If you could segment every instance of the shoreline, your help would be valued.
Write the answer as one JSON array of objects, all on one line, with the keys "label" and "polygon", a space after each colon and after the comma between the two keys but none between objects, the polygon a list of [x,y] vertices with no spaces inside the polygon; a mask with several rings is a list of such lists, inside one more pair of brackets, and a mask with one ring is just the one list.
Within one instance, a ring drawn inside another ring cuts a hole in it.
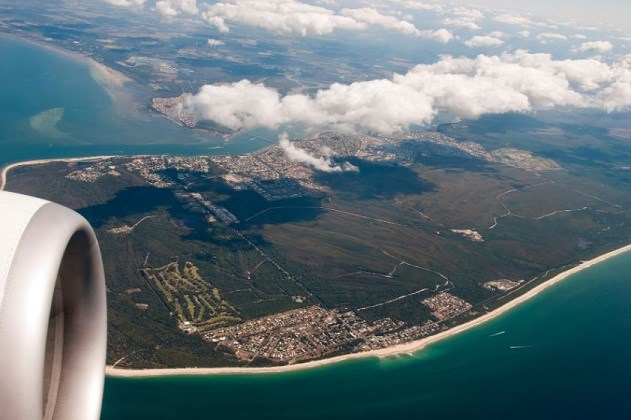
[{"label": "shoreline", "polygon": [[0,173],[0,191],[4,191],[6,185],[8,173],[12,170],[19,167],[26,166],[39,165],[51,163],[62,162],[68,163],[85,161],[87,162],[119,157],[126,157],[121,155],[104,155],[102,156],[79,157],[73,158],[59,158],[41,159],[17,162],[9,164],[3,167]]},{"label": "shoreline", "polygon": [[289,372],[315,368],[351,360],[374,357],[381,358],[403,354],[411,354],[422,350],[430,345],[468,330],[498,317],[550,287],[564,280],[568,277],[594,265],[627,252],[631,251],[631,243],[586,261],[557,275],[507,303],[480,317],[432,336],[386,348],[345,355],[293,365],[254,368],[242,367],[198,368],[132,369],[117,368],[108,365],[105,369],[106,376],[130,378],[135,377],[196,376],[231,374],[260,374]]},{"label": "shoreline", "polygon": [[22,42],[48,51],[66,58],[82,65],[85,65],[93,81],[100,86],[109,97],[113,104],[122,103],[120,102],[133,104],[136,99],[125,89],[128,86],[133,85],[135,81],[121,72],[110,67],[94,58],[88,53],[66,49],[62,46],[55,44],[53,39],[34,38],[7,32],[0,31],[0,36],[17,42]]},{"label": "shoreline", "polygon": [[[151,377],[174,376],[197,376],[231,374],[253,374],[282,373],[315,368],[338,363],[350,360],[374,357],[381,358],[404,354],[411,354],[422,350],[432,344],[453,336],[482,324],[498,317],[550,287],[583,270],[606,260],[631,251],[631,243],[579,264],[557,275],[507,303],[482,316],[429,337],[390,347],[345,355],[291,365],[271,367],[243,367],[185,368],[133,369],[118,368],[108,365],[105,369],[105,374],[110,377]],[[118,155],[103,155],[101,156],[41,159],[17,162],[9,164],[3,167],[0,173],[0,191],[3,191],[6,185],[8,173],[12,170],[19,167],[60,162],[67,163],[85,161],[96,161],[113,158],[130,157]]]},{"label": "shoreline", "polygon": [[[90,71],[95,71],[101,78],[102,82],[113,87],[119,87],[128,82],[133,80],[122,73],[98,61],[91,56],[85,53],[65,49],[45,39],[34,39],[7,32],[0,32],[0,36],[20,42],[24,42],[45,49],[73,60],[81,62],[87,65]],[[100,82],[92,75],[96,82]]]}]

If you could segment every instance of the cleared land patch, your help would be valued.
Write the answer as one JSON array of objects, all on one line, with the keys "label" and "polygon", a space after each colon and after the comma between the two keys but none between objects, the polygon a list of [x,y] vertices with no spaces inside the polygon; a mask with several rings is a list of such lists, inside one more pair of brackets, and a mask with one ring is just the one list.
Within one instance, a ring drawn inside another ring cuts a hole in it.
[{"label": "cleared land patch", "polygon": [[193,263],[186,261],[181,272],[177,261],[161,267],[143,269],[142,272],[152,285],[156,287],[167,304],[176,314],[180,328],[187,332],[203,331],[241,321],[239,312],[227,301],[222,298],[219,289],[208,284],[200,275],[198,269]]}]

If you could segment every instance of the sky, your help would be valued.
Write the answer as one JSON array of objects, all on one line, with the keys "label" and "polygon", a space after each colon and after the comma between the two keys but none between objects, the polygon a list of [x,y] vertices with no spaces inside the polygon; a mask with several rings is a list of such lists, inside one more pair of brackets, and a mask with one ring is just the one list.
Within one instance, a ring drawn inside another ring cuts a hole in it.
[{"label": "sky", "polygon": [[552,15],[563,18],[576,19],[582,22],[603,28],[611,24],[626,30],[631,30],[631,0],[524,0],[520,1],[512,0],[457,0],[461,3],[507,10],[524,13],[531,13],[542,16]]}]

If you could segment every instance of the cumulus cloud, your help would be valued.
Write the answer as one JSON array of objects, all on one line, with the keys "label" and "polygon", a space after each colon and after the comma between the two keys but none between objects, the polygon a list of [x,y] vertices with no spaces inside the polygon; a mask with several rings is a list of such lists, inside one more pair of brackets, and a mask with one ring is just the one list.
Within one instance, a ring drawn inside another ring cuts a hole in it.
[{"label": "cumulus cloud", "polygon": [[[436,30],[420,29],[408,20],[399,18],[403,13],[392,11],[387,15],[372,7],[332,9],[327,7],[304,3],[297,0],[227,0],[211,3],[205,3],[198,7],[196,0],[156,0],[155,9],[159,14],[170,18],[185,13],[199,17],[222,33],[229,33],[231,24],[241,24],[265,29],[289,35],[316,36],[328,34],[336,30],[358,31],[367,29],[372,26],[378,26],[404,34],[434,40],[445,43],[453,39],[455,35],[445,28],[440,28]],[[146,0],[104,0],[111,4],[122,7],[142,6]],[[325,4],[334,3],[329,1],[321,2]]]},{"label": "cumulus cloud", "polygon": [[415,0],[388,0],[392,3],[395,3],[410,9],[419,10],[423,10],[432,11],[438,13],[442,13],[446,10],[442,5],[434,3],[428,3]]},{"label": "cumulus cloud", "polygon": [[472,20],[479,20],[485,17],[481,10],[464,7],[457,7],[448,11],[455,15],[462,17],[468,18]]},{"label": "cumulus cloud", "polygon": [[442,43],[446,43],[455,38],[452,32],[444,28],[442,28],[431,32],[433,31],[423,31],[425,37],[430,38]]},{"label": "cumulus cloud", "polygon": [[202,13],[203,19],[224,33],[229,31],[228,21],[262,28],[285,34],[312,35],[326,35],[337,29],[346,30],[363,30],[372,25],[380,26],[404,34],[434,39],[440,42],[447,42],[454,37],[449,31],[443,28],[436,31],[419,29],[414,24],[391,15],[386,15],[373,8],[343,9],[338,12],[324,7],[307,4],[292,0],[229,0],[207,6],[207,10]]},{"label": "cumulus cloud", "polygon": [[216,16],[208,16],[204,14],[204,20],[208,23],[216,28],[219,32],[223,33],[227,33],[229,32],[229,28],[222,17]]},{"label": "cumulus cloud", "polygon": [[477,47],[491,47],[498,46],[503,44],[502,40],[494,36],[475,36],[470,39],[464,42],[465,45],[472,48]]},{"label": "cumulus cloud", "polygon": [[408,35],[412,35],[429,39],[433,39],[440,42],[445,43],[455,38],[452,33],[446,29],[442,28],[436,31],[428,30],[421,30],[417,28],[411,23],[404,20],[400,20],[393,16],[389,15],[385,15],[372,8],[361,8],[359,9],[342,9],[340,14],[351,18],[358,22],[368,25],[376,25]]},{"label": "cumulus cloud", "polygon": [[480,10],[462,7],[457,7],[449,10],[447,12],[453,16],[443,19],[442,24],[449,26],[458,27],[471,30],[479,30],[480,26],[476,22],[484,18],[484,14]]},{"label": "cumulus cloud", "polygon": [[493,17],[493,21],[494,20],[498,22],[504,23],[521,26],[533,26],[533,21],[526,17],[521,15],[510,13],[503,13]]},{"label": "cumulus cloud", "polygon": [[411,126],[430,123],[439,112],[445,112],[457,118],[474,118],[491,113],[521,112],[559,107],[594,107],[610,111],[631,108],[631,55],[616,63],[610,65],[595,59],[575,60],[555,60],[548,54],[534,54],[521,50],[496,56],[481,55],[475,58],[443,56],[437,63],[418,65],[405,74],[395,74],[392,78],[358,82],[346,85],[337,83],[318,91],[315,95],[295,94],[281,95],[276,89],[246,80],[234,83],[203,86],[198,94],[189,96],[185,105],[195,110],[203,118],[235,130],[260,126],[274,128],[287,123],[302,123],[307,125],[333,127],[344,130],[362,129],[384,133],[391,133]]},{"label": "cumulus cloud", "polygon": [[188,98],[185,105],[194,109],[206,119],[235,130],[257,126],[275,127],[283,123],[288,118],[284,116],[279,93],[275,90],[267,87],[262,84],[254,84],[246,79],[238,82],[227,84],[204,85],[197,95]]},{"label": "cumulus cloud", "polygon": [[598,99],[609,112],[624,110],[631,108],[631,54],[625,56],[618,62],[614,63],[610,70],[612,74],[613,82],[598,94]]},{"label": "cumulus cloud", "polygon": [[543,44],[545,44],[556,41],[560,41],[567,40],[567,36],[560,34],[556,33],[544,32],[546,33],[541,33],[536,36],[536,39],[540,41]]},{"label": "cumulus cloud", "polygon": [[619,111],[626,109],[628,109],[631,103],[631,82],[616,82],[608,87],[599,95],[604,107],[608,112]]},{"label": "cumulus cloud", "polygon": [[208,45],[212,47],[219,46],[225,45],[224,44],[224,42],[220,40],[214,39],[208,39],[207,42]]},{"label": "cumulus cloud", "polygon": [[344,162],[340,164],[336,164],[332,162],[330,149],[324,149],[321,151],[322,155],[318,157],[311,154],[307,151],[298,147],[288,139],[287,133],[283,133],[279,138],[279,145],[289,160],[305,164],[319,171],[326,172],[358,172],[360,168],[348,162]]},{"label": "cumulus cloud", "polygon": [[390,29],[409,35],[421,36],[421,31],[408,21],[400,20],[393,16],[385,15],[373,8],[360,8],[358,9],[343,9],[340,13],[341,15],[349,17],[358,22],[370,25],[377,25],[385,28]]},{"label": "cumulus cloud", "polygon": [[208,6],[208,10],[202,14],[203,18],[223,31],[227,26],[226,21],[231,21],[252,26],[260,27],[282,33],[306,35],[321,35],[329,33],[337,28],[358,30],[365,28],[365,24],[360,23],[349,17],[337,15],[331,10],[323,7],[309,5],[291,0],[284,2],[272,0],[231,0],[224,3],[218,3]]},{"label": "cumulus cloud", "polygon": [[115,6],[124,7],[133,7],[142,6],[145,2],[145,0],[106,0],[106,2]]},{"label": "cumulus cloud", "polygon": [[451,18],[447,18],[443,19],[442,23],[447,26],[459,27],[471,30],[479,30],[480,27],[475,21],[465,17],[453,17]]},{"label": "cumulus cloud", "polygon": [[576,48],[576,51],[581,52],[590,52],[602,54],[610,52],[613,50],[613,46],[610,42],[606,41],[592,41],[590,42],[583,42],[580,46]]},{"label": "cumulus cloud", "polygon": [[255,84],[247,80],[226,84],[203,86],[198,94],[188,98],[186,105],[196,111],[204,118],[226,127],[236,130],[258,126],[273,128],[285,123],[296,122],[320,126],[332,126],[349,130],[357,127],[382,132],[392,132],[410,124],[429,122],[435,113],[431,106],[431,99],[421,92],[402,84],[397,84],[390,80],[381,79],[365,82],[358,82],[348,85],[335,83],[327,89],[318,91],[314,97],[301,94],[294,94],[281,97],[278,91],[262,84]]},{"label": "cumulus cloud", "polygon": [[197,14],[199,11],[196,4],[196,0],[160,0],[156,2],[156,9],[161,15],[169,17],[177,16],[181,12],[185,12],[191,14]]}]

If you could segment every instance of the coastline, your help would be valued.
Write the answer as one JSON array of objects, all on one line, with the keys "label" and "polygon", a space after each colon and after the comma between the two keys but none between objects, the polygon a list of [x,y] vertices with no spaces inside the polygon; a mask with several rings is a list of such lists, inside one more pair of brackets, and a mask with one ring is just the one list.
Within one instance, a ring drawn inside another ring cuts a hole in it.
[{"label": "coastline", "polygon": [[587,261],[583,261],[578,265],[561,273],[496,309],[480,317],[432,336],[418,340],[386,348],[351,354],[293,365],[274,367],[251,368],[245,367],[197,368],[149,369],[130,369],[116,368],[112,366],[106,366],[105,372],[108,377],[147,377],[205,375],[238,374],[257,374],[289,372],[319,367],[351,360],[372,357],[380,358],[402,354],[411,354],[421,350],[434,343],[456,335],[500,316],[522,303],[530,299],[551,286],[564,280],[568,277],[594,265],[621,254],[631,251],[631,243]]},{"label": "coastline", "polygon": [[12,163],[7,165],[3,167],[0,173],[0,191],[3,191],[6,185],[7,177],[9,172],[14,169],[20,167],[25,166],[38,165],[59,162],[65,162],[67,163],[85,161],[96,161],[110,158],[119,157],[124,157],[120,155],[106,155],[104,156],[83,157],[69,158],[59,158],[43,159],[24,161]]},{"label": "coastline", "polygon": [[119,87],[128,82],[131,82],[131,79],[118,71],[111,68],[101,63],[90,56],[84,53],[77,52],[64,49],[48,41],[29,38],[6,32],[0,32],[0,36],[8,38],[16,41],[23,42],[45,49],[64,56],[73,60],[86,63],[91,72],[93,77],[97,83],[100,81],[113,87]]},{"label": "coastline", "polygon": [[[410,354],[419,351],[432,344],[453,336],[501,316],[508,311],[535,296],[546,289],[587,268],[611,258],[631,251],[631,243],[579,264],[557,275],[518,297],[482,316],[429,337],[390,347],[345,355],[297,364],[272,367],[260,367],[256,368],[248,367],[190,368],[132,369],[117,368],[109,365],[105,367],[105,374],[110,377],[150,377],[173,376],[196,376],[230,374],[260,374],[289,372],[315,368],[351,360],[373,357],[381,358],[403,354]],[[105,155],[101,156],[42,159],[11,163],[3,167],[0,173],[0,191],[4,190],[9,172],[18,167],[59,162],[69,163],[83,161],[95,161],[112,158],[123,157],[119,155]]]},{"label": "coastline", "polygon": [[125,86],[133,82],[132,79],[120,72],[98,61],[87,53],[68,50],[60,46],[55,44],[49,39],[36,39],[11,33],[4,32],[0,32],[0,36],[12,40],[26,43],[62,56],[86,66],[92,79],[103,89],[113,103],[124,101],[131,101],[124,89]]}]

